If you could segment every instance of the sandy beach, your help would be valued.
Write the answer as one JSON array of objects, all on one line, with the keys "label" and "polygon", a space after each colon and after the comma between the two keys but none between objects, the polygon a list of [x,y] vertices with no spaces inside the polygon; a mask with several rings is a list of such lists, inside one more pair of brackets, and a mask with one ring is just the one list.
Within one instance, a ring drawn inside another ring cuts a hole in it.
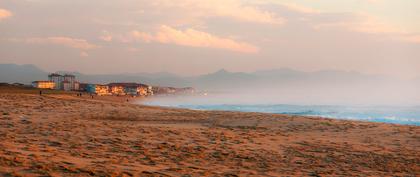
[{"label": "sandy beach", "polygon": [[379,123],[375,123],[272,114],[217,111],[198,111],[137,105],[125,102],[125,98],[106,99],[97,97],[92,99],[87,95],[79,98],[73,94],[44,94],[8,92],[2,91],[0,95],[0,176],[420,176],[420,127]]}]

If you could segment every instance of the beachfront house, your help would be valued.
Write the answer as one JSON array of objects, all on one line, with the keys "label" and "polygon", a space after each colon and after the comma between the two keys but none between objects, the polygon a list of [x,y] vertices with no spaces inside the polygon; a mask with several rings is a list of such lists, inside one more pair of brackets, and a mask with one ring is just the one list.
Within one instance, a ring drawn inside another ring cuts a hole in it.
[{"label": "beachfront house", "polygon": [[32,83],[32,87],[44,89],[55,89],[55,83],[51,81],[35,81],[33,82]]},{"label": "beachfront house", "polygon": [[156,87],[158,86],[151,88],[153,89],[153,93],[158,94],[175,94],[177,90],[176,88],[170,87]]},{"label": "beachfront house", "polygon": [[139,84],[137,88],[137,94],[140,96],[149,96],[153,95],[153,93],[152,86],[147,85],[143,84]]},{"label": "beachfront house", "polygon": [[138,87],[132,86],[131,87],[129,86],[127,87],[125,87],[124,90],[125,94],[129,95],[134,96],[138,95],[137,88]]},{"label": "beachfront house", "polygon": [[107,85],[93,84],[87,84],[86,87],[86,92],[93,94],[100,95],[100,96],[105,95],[110,95],[109,88]]},{"label": "beachfront house", "polygon": [[96,90],[96,94],[99,95],[110,95],[109,91],[109,87],[106,85],[96,85],[96,89],[94,90]]},{"label": "beachfront house", "polygon": [[96,93],[96,84],[83,84],[83,86],[85,89],[85,91],[89,93],[94,94]]},{"label": "beachfront house", "polygon": [[108,84],[110,91],[113,95],[127,95],[146,96],[153,95],[152,87],[144,84],[134,83],[112,83]]},{"label": "beachfront house", "polygon": [[87,89],[87,88],[89,84],[87,83],[79,83],[78,86],[79,84],[78,89],[79,91],[83,91],[88,92]]},{"label": "beachfront house", "polygon": [[173,94],[193,94],[195,93],[195,89],[192,87],[179,88],[169,87],[162,87],[157,86],[150,88],[153,92],[153,94],[166,94],[170,95]]},{"label": "beachfront house", "polygon": [[123,95],[127,94],[125,92],[124,86],[116,83],[110,83],[112,84],[108,84],[108,85],[110,89],[111,94],[116,95]]}]

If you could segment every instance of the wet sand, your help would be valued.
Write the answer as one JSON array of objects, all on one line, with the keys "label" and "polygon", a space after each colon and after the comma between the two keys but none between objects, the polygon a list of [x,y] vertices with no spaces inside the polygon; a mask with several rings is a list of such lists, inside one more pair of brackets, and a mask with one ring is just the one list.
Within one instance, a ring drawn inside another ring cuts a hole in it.
[{"label": "wet sand", "polygon": [[0,176],[360,176],[420,176],[420,126],[414,126],[339,120],[308,117],[271,114],[216,111],[198,111],[137,105],[127,103],[124,98],[111,98],[100,97],[93,99],[87,96],[81,97],[65,94],[47,94],[42,96],[25,93],[0,92]]}]

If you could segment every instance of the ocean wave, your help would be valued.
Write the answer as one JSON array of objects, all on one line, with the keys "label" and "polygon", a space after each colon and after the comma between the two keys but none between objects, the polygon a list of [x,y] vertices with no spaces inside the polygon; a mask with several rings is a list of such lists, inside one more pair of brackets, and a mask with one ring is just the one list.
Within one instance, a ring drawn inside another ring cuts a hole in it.
[{"label": "ocean wave", "polygon": [[282,114],[306,116],[313,116],[331,118],[351,120],[358,120],[376,122],[393,123],[397,124],[420,125],[420,111],[419,107],[403,107],[381,106],[346,106],[324,105],[289,105],[285,104],[267,105],[231,105],[227,104],[213,105],[185,104],[180,105],[173,105],[171,106],[200,110],[224,110],[231,111],[254,112],[258,112]]}]

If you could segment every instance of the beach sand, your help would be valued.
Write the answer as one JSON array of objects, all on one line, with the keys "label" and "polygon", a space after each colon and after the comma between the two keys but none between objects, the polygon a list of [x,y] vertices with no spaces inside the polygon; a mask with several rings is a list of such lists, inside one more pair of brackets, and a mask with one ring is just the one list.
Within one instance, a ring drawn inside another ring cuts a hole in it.
[{"label": "beach sand", "polygon": [[26,93],[0,92],[0,176],[351,176],[355,175],[366,176],[420,176],[420,127],[414,126],[339,120],[308,117],[255,113],[248,113],[217,111],[198,111],[137,105],[125,102],[125,98],[104,99],[96,97],[92,99],[87,95],[78,98],[73,94],[47,94],[41,95]]}]

